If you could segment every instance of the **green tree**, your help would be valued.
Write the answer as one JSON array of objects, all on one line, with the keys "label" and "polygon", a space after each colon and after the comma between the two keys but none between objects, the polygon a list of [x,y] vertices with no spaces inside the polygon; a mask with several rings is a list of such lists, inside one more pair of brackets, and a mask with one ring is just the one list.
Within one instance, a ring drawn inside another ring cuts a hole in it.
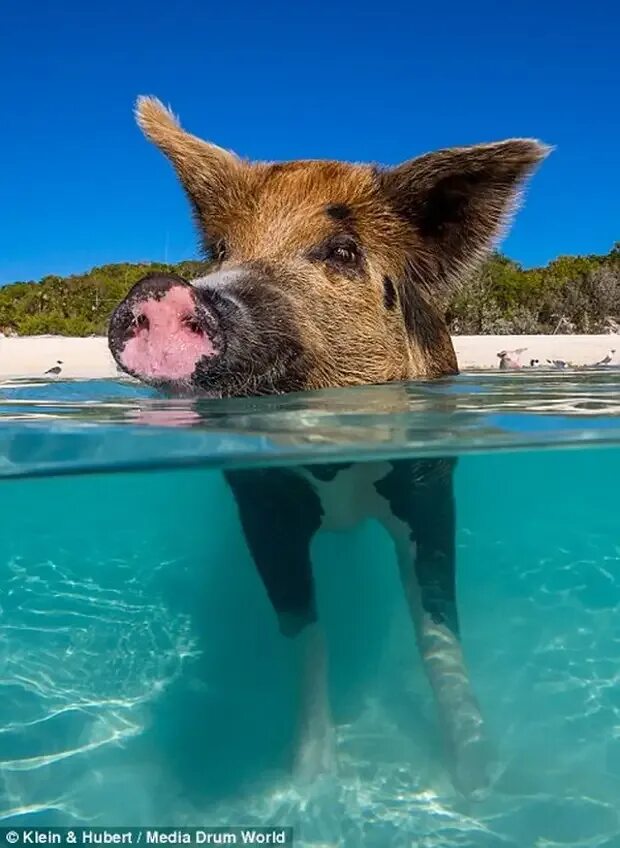
[{"label": "green tree", "polygon": [[[447,316],[452,332],[465,334],[553,332],[557,330],[577,332],[607,332],[620,326],[620,242],[616,242],[608,254],[588,256],[561,256],[541,268],[524,269],[516,262],[498,253],[492,254],[478,271],[462,284],[454,294],[447,308]],[[87,273],[63,277],[50,275],[37,282],[18,282],[0,288],[0,329],[24,335],[51,333],[80,336],[105,333],[110,314],[135,283],[147,273],[174,273],[187,279],[203,275],[209,268],[209,262],[189,260],[175,265],[160,263],[121,263],[96,267]]]}]

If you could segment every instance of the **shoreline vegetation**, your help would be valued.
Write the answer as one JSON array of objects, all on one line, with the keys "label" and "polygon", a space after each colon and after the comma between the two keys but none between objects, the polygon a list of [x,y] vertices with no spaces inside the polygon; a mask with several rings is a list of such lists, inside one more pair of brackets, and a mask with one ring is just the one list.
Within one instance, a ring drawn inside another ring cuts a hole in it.
[{"label": "shoreline vegetation", "polygon": [[[476,274],[462,284],[447,305],[446,313],[451,333],[464,336],[495,335],[526,335],[615,334],[620,332],[620,241],[606,255],[562,256],[539,268],[525,269],[516,262],[499,253],[492,254]],[[6,336],[25,336],[48,335],[75,337],[100,336],[105,334],[109,315],[135,282],[148,273],[159,272],[174,273],[189,279],[206,273],[211,265],[208,261],[186,261],[174,265],[159,263],[117,263],[94,268],[86,273],[66,277],[47,276],[40,280],[7,284],[0,288],[0,331]]]}]

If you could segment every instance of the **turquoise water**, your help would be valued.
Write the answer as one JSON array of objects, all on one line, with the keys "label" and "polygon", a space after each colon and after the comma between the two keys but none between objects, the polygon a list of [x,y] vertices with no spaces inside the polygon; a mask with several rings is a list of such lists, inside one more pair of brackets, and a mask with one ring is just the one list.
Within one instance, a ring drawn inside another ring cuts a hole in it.
[{"label": "turquoise water", "polygon": [[[620,373],[604,371],[585,374],[469,375],[432,384],[367,388],[251,401],[168,402],[135,385],[121,382],[9,383],[0,388],[0,824],[43,825],[293,825],[298,846],[579,846],[620,847]],[[432,696],[419,659],[389,540],[379,525],[368,523],[347,534],[322,534],[313,547],[319,607],[329,642],[331,704],[337,723],[338,774],[302,788],[292,782],[288,768],[297,708],[294,692],[298,670],[291,641],[283,639],[244,544],[222,468],[457,454],[458,590],[464,653],[496,753],[493,785],[481,799],[465,799],[453,789],[444,758]]]}]

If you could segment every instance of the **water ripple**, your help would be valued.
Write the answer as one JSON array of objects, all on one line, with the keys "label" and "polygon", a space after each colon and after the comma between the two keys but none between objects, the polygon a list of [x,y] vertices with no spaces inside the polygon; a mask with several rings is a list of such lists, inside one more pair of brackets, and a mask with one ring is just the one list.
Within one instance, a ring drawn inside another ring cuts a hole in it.
[{"label": "water ripple", "polygon": [[618,444],[620,440],[620,369],[583,372],[471,373],[440,381],[358,387],[264,398],[180,400],[164,399],[132,383],[93,381],[56,383],[12,381],[0,385],[0,477],[180,466],[225,467],[232,464],[301,463],[334,459],[350,460],[415,455],[436,455],[522,448]]}]

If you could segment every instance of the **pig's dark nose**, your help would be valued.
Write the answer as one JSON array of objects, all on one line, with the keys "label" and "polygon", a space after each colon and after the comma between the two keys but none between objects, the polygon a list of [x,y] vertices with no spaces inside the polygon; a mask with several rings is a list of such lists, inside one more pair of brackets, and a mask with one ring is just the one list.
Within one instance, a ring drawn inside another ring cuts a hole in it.
[{"label": "pig's dark nose", "polygon": [[170,382],[188,380],[194,373],[198,364],[217,355],[221,346],[218,315],[198,297],[196,291],[182,278],[171,275],[153,275],[140,280],[114,312],[110,322],[108,336],[110,350],[122,369],[148,382]]}]

